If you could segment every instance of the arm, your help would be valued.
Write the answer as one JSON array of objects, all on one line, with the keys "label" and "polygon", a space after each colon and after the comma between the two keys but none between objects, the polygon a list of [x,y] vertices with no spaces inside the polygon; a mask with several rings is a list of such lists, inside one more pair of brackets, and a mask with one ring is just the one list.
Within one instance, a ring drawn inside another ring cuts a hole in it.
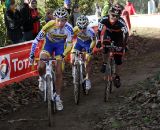
[{"label": "arm", "polygon": [[106,26],[104,24],[105,22],[103,18],[99,23],[98,27],[97,40],[100,41],[101,45],[103,42],[103,38],[106,31]]},{"label": "arm", "polygon": [[36,37],[33,41],[31,49],[31,53],[29,54],[34,55],[34,53],[39,42],[41,40],[44,38],[49,28],[53,25],[54,25],[55,22],[53,20],[49,22],[44,26],[43,27]]},{"label": "arm", "polygon": [[14,29],[14,23],[13,19],[9,16],[7,12],[6,13],[4,19],[5,17],[5,24],[8,30],[9,29],[11,30]]},{"label": "arm", "polygon": [[92,43],[91,41],[90,48],[91,50],[95,47],[96,43],[96,35],[93,29],[91,28],[90,32]]},{"label": "arm", "polygon": [[66,25],[67,33],[66,43],[66,47],[64,51],[63,56],[65,56],[70,52],[72,48],[72,44],[73,32],[73,28],[70,26]]},{"label": "arm", "polygon": [[126,47],[129,34],[126,24],[124,24],[124,27],[123,25],[121,29],[123,36],[123,47],[125,48]]}]

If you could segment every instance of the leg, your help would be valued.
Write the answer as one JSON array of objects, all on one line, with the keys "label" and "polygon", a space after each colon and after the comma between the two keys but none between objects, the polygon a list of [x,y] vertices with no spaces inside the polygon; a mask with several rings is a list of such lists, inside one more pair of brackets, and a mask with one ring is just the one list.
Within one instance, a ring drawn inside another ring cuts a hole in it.
[{"label": "leg", "polygon": [[57,63],[55,67],[56,76],[56,80],[55,84],[56,88],[56,93],[59,95],[61,95],[61,90],[63,82],[62,78],[63,80],[62,67],[62,60],[57,60]]},{"label": "leg", "polygon": [[[40,75],[39,80],[39,88],[42,92],[44,89],[44,76],[46,72],[45,71],[46,68],[44,67],[46,67],[44,62],[43,61],[39,61],[38,67],[39,77]],[[53,47],[51,42],[50,44],[50,42],[46,40],[45,47],[44,45],[44,49],[40,54],[40,58],[45,58],[43,59],[48,58],[49,58],[53,52]]]},{"label": "leg", "polygon": [[[38,71],[40,76],[43,76],[45,73],[45,63],[43,61],[39,61],[38,66]],[[40,58],[45,58],[43,59],[47,58],[46,59],[50,57],[50,54],[44,51],[42,51],[40,55]]]},{"label": "leg", "polygon": [[63,106],[61,98],[60,99],[61,91],[63,83],[62,65],[63,61],[61,57],[61,53],[62,55],[64,51],[64,43],[55,43],[55,54],[57,61],[57,62],[55,66],[55,70],[56,78],[55,82],[56,92],[56,106],[57,110],[62,110],[63,108]]},{"label": "leg", "polygon": [[87,92],[90,88],[91,90],[91,80],[90,82],[91,76],[91,56],[87,54],[86,55],[86,60],[87,58],[86,63],[86,81],[85,79],[86,83],[86,91],[87,89],[86,94],[89,92]]},{"label": "leg", "polygon": [[109,49],[105,47],[103,48],[102,57],[103,59],[102,60],[103,62],[102,63],[101,72],[104,73],[105,73],[105,69],[107,68],[105,68],[108,61],[107,62],[109,55]]},{"label": "leg", "polygon": [[114,85],[118,88],[121,86],[120,77],[120,72],[122,65],[122,56],[120,55],[115,55],[114,57],[116,66],[115,71],[114,81]]},{"label": "leg", "polygon": [[86,55],[86,79],[90,79],[91,77],[91,56],[87,54]]}]

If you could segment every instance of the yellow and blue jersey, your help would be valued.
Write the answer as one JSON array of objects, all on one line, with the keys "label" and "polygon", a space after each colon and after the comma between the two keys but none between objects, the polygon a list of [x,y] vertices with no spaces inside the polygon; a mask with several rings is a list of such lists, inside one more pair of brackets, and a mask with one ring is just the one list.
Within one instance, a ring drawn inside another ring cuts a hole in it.
[{"label": "yellow and blue jersey", "polygon": [[[32,46],[31,53],[34,53],[36,47],[39,41],[45,38],[46,36],[46,42],[44,47],[49,48],[52,46],[56,46],[57,49],[59,47],[56,45],[50,45],[53,44],[58,44],[62,43],[61,46],[65,44],[66,42],[66,48],[63,54],[65,55],[71,50],[72,46],[73,29],[71,25],[67,22],[65,24],[63,28],[60,28],[56,26],[56,21],[54,20],[49,21],[44,27],[43,25],[43,27],[37,36],[34,40]],[[48,50],[47,50],[45,51],[49,51],[50,54],[52,52]]]}]

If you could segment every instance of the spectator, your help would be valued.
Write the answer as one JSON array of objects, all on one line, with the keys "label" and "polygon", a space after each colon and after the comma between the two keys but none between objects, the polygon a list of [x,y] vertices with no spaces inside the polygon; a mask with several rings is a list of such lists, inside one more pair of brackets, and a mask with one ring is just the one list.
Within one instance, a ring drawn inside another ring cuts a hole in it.
[{"label": "spectator", "polygon": [[73,28],[76,24],[76,22],[77,18],[81,15],[80,13],[79,6],[80,5],[76,4],[75,3],[73,13],[73,17],[74,21],[73,19],[74,24],[73,22]]},{"label": "spectator", "polygon": [[71,0],[64,0],[64,8],[68,11],[69,15],[71,12]]},{"label": "spectator", "polygon": [[35,0],[31,0],[31,4],[30,9],[33,22],[33,31],[32,29],[33,36],[33,40],[35,38],[40,30],[40,19],[41,17],[38,11],[37,6],[37,1]]},{"label": "spectator", "polygon": [[105,0],[104,2],[104,6],[102,10],[101,16],[103,17],[107,15],[110,8],[114,1],[115,0]]},{"label": "spectator", "polygon": [[127,0],[126,3],[125,10],[129,12],[129,15],[135,15],[136,13],[135,9],[132,3],[130,2],[132,1]]},{"label": "spectator", "polygon": [[122,10],[122,14],[121,15],[125,21],[128,29],[129,34],[130,36],[131,25],[129,12],[126,10],[125,9],[123,6],[121,6]]},{"label": "spectator", "polygon": [[53,16],[53,11],[50,9],[48,9],[46,13],[45,21],[46,23],[53,19],[54,19]]},{"label": "spectator", "polygon": [[158,7],[158,15],[160,12],[160,0],[159,0]]},{"label": "spectator", "polygon": [[7,33],[8,37],[14,44],[17,43],[21,42],[22,41],[22,37],[21,22],[21,16],[20,12],[16,9],[15,2],[15,0],[9,0],[11,1],[6,1],[6,4],[7,10],[5,14],[5,24],[7,28]]},{"label": "spectator", "polygon": [[158,6],[159,0],[154,0],[155,2],[155,9],[156,7],[155,12],[158,13]]},{"label": "spectator", "polygon": [[96,10],[95,14],[99,20],[101,17],[101,9],[99,5],[97,4],[99,3],[95,3],[95,6]]},{"label": "spectator", "polygon": [[154,14],[156,11],[155,1],[153,0],[149,0],[148,3],[148,14]]},{"label": "spectator", "polygon": [[33,26],[33,21],[29,5],[29,2],[26,0],[25,0],[22,8],[20,11],[22,15],[22,19],[23,33],[23,39],[24,41],[28,41],[33,39],[33,32],[32,34]]}]

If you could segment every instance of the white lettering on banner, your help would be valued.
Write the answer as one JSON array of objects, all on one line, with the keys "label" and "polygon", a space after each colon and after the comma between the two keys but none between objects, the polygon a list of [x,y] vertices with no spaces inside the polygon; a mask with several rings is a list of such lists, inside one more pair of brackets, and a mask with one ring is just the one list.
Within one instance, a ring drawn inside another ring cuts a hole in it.
[{"label": "white lettering on banner", "polygon": [[[28,60],[29,59],[24,59],[25,67],[26,69],[28,67],[29,69],[29,66],[27,66]],[[29,65],[29,64],[28,63],[28,65]]]},{"label": "white lettering on banner", "polygon": [[[24,65],[23,66],[23,61],[21,59],[18,63],[18,70],[22,70]],[[24,63],[25,65],[25,62]]]},{"label": "white lettering on banner", "polygon": [[20,71],[24,69],[30,68],[29,67],[29,61],[28,63],[29,60],[28,59],[18,60],[18,58],[14,59],[13,58],[12,62],[14,65],[14,72],[18,71],[16,70]]},{"label": "white lettering on banner", "polygon": [[14,64],[14,70],[16,73],[16,61],[18,61],[18,58],[14,59],[12,61]]}]

